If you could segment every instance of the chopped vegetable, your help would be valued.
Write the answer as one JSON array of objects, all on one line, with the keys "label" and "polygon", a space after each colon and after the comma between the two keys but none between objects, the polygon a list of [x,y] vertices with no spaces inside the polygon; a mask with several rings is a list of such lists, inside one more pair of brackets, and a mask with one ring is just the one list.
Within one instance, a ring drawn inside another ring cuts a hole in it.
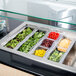
[{"label": "chopped vegetable", "polygon": [[28,35],[33,31],[28,27],[29,28],[25,29],[15,37],[18,41],[21,41]]},{"label": "chopped vegetable", "polygon": [[52,33],[49,33],[48,38],[50,38],[56,40],[58,39],[59,35],[59,33],[54,32],[50,32]]},{"label": "chopped vegetable", "polygon": [[54,42],[54,41],[46,39],[44,39],[41,45],[47,47],[51,47],[53,42]]},{"label": "chopped vegetable", "polygon": [[45,35],[43,32],[37,32],[31,37],[23,44],[22,45],[18,50],[26,53],[30,51],[30,50],[39,40],[41,38]]},{"label": "chopped vegetable", "polygon": [[9,48],[12,48],[12,50],[15,46],[16,48],[16,46],[19,42],[15,39],[14,39],[10,41],[5,45]]},{"label": "chopped vegetable", "polygon": [[53,55],[50,55],[48,59],[54,61],[55,62],[59,62],[61,57],[64,53],[65,52],[60,52],[56,50],[51,54]]},{"label": "chopped vegetable", "polygon": [[18,43],[22,41],[24,39],[26,39],[24,38],[32,32],[31,28],[27,27],[29,28],[24,29],[23,31],[16,35],[16,37],[9,41],[5,46],[9,48],[13,48],[12,49],[16,47]]},{"label": "chopped vegetable", "polygon": [[66,38],[65,38],[61,40],[58,45],[58,49],[59,51],[66,52],[71,42],[72,41]]},{"label": "chopped vegetable", "polygon": [[46,51],[43,49],[39,49],[35,51],[35,55],[38,56],[43,57],[45,55]]}]

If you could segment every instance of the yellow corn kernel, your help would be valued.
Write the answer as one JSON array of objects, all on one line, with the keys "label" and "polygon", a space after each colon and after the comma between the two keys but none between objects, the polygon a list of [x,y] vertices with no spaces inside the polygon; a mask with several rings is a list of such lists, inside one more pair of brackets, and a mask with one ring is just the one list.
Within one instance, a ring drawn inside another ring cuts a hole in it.
[{"label": "yellow corn kernel", "polygon": [[40,49],[35,51],[35,55],[38,56],[43,57],[45,55],[46,51],[44,49]]}]

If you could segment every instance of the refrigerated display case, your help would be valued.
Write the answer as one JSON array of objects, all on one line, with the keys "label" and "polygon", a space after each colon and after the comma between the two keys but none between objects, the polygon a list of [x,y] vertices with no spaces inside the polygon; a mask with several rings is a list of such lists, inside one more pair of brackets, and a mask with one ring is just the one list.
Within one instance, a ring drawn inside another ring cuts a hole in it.
[{"label": "refrigerated display case", "polygon": [[[7,35],[3,37],[0,41],[0,60],[1,62],[9,65],[20,69],[22,70],[31,72],[38,75],[43,75],[48,76],[53,75],[53,76],[57,75],[64,76],[71,75],[69,76],[76,75],[76,23],[75,6],[75,2],[72,1],[72,3],[69,2],[64,0],[65,1],[55,0],[38,0],[34,1],[28,0],[8,0],[6,1],[2,3],[4,4],[3,9],[1,6],[0,13],[0,19],[6,21],[7,33]],[[60,5],[64,4],[63,5],[63,6]]]}]

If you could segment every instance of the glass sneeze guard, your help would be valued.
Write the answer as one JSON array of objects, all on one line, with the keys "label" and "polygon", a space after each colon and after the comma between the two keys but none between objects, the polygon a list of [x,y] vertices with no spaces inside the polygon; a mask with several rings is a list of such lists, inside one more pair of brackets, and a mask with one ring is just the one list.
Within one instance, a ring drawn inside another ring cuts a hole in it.
[{"label": "glass sneeze guard", "polygon": [[51,0],[34,0],[36,1],[30,0],[0,0],[1,1],[0,4],[0,11],[11,13],[17,14],[30,17],[41,19],[46,20],[58,22],[65,23],[69,24],[76,25],[76,17],[75,12],[76,14],[76,7],[75,9],[76,4],[75,6],[76,3],[74,1],[70,0],[71,3],[70,4],[68,0],[60,1],[62,0],[53,0],[55,1]]}]

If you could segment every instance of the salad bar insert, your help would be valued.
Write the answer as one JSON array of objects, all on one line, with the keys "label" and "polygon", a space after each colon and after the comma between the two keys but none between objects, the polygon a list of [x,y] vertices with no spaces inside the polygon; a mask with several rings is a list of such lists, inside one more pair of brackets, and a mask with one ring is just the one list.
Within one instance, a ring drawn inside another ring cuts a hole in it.
[{"label": "salad bar insert", "polygon": [[75,42],[76,41],[67,37],[62,33],[58,31],[55,29],[51,29],[46,27],[46,28],[43,26],[38,26],[39,24],[38,25],[34,24],[30,23],[32,24],[30,24],[26,22],[25,22],[22,24],[6,36],[0,41],[0,45],[4,48],[11,51],[11,49],[14,53],[14,51],[18,52],[23,53],[26,55],[24,56],[28,55],[35,56],[33,57],[45,59],[48,61],[51,61],[61,63],[63,63],[66,57],[70,51],[73,46]]}]

